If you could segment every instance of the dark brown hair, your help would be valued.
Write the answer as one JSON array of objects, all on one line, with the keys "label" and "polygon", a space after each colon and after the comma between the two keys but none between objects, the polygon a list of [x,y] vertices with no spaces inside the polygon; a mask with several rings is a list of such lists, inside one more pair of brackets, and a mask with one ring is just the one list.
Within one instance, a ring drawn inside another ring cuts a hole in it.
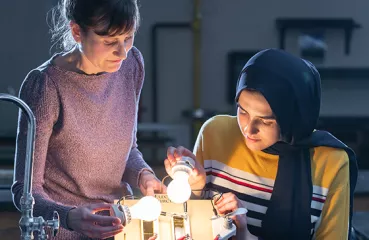
[{"label": "dark brown hair", "polygon": [[94,31],[97,34],[103,36],[113,36],[127,33],[133,30],[137,30],[140,22],[140,15],[137,3],[137,0],[60,0],[59,4],[54,8],[52,9],[51,22],[50,26],[51,30],[53,46],[56,45],[66,51],[72,49],[76,44],[72,36],[69,23],[73,21],[81,27],[82,31],[86,32],[90,29]]}]

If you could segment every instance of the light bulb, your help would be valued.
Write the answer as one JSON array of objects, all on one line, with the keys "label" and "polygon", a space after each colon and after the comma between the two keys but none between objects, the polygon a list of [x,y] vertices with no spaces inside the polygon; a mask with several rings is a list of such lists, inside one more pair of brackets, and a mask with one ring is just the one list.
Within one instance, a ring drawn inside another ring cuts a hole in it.
[{"label": "light bulb", "polygon": [[189,175],[187,172],[183,171],[178,171],[173,174],[173,181],[170,182],[167,188],[167,193],[168,197],[172,202],[177,203],[183,203],[187,201],[190,198],[191,194],[191,188],[188,181]]},{"label": "light bulb", "polygon": [[136,204],[129,208],[131,214],[131,218],[134,219],[140,219],[146,221],[153,221],[157,219],[160,216],[161,212],[161,204],[157,198],[150,196],[146,196],[142,198],[141,198]]},{"label": "light bulb", "polygon": [[121,221],[121,223],[125,226],[130,223],[132,219],[138,219],[146,221],[153,221],[159,218],[161,211],[161,204],[159,200],[154,197],[150,196],[146,196],[141,198],[137,203],[130,207],[124,205],[114,204],[111,209],[110,215],[118,217]]}]

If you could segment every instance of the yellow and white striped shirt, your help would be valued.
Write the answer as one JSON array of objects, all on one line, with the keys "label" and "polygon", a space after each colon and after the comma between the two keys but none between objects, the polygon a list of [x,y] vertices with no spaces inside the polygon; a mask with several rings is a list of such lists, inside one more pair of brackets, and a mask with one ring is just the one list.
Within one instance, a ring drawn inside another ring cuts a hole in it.
[{"label": "yellow and white striped shirt", "polygon": [[[198,136],[194,151],[197,160],[201,162],[205,168],[207,176],[207,186],[221,192],[233,192],[243,203],[248,210],[247,219],[249,231],[257,238],[261,229],[263,218],[267,210],[272,194],[278,166],[278,156],[259,151],[252,151],[248,149],[237,123],[237,118],[233,116],[219,115],[208,120],[203,126]],[[312,239],[325,240],[334,240],[347,239],[348,234],[349,212],[349,161],[347,153],[343,150],[327,147],[316,147],[311,150],[311,166],[313,186],[313,194],[311,204],[311,227]]]}]

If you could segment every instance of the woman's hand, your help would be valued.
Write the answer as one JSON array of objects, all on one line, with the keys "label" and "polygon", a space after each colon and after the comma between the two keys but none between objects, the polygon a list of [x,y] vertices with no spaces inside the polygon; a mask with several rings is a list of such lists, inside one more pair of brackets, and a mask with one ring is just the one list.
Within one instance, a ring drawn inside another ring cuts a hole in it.
[{"label": "woman's hand", "polygon": [[191,187],[192,190],[201,190],[204,188],[206,181],[206,174],[204,168],[196,159],[195,155],[189,150],[181,146],[177,148],[171,147],[169,147],[167,151],[167,159],[165,159],[164,163],[167,174],[172,177],[172,168],[182,156],[190,157],[191,158],[195,161],[195,165],[192,173],[189,179],[189,183]]},{"label": "woman's hand", "polygon": [[[219,200],[215,202],[215,206],[218,213],[222,215],[225,214],[232,212],[238,209],[239,208],[246,208],[242,203],[237,197],[235,194],[229,192],[222,195],[222,196]],[[236,225],[239,230],[246,229],[247,229],[247,225],[246,214],[243,214],[230,217],[234,220]]]},{"label": "woman's hand", "polygon": [[155,233],[155,235],[149,238],[148,240],[153,240],[157,239],[157,235]]},{"label": "woman's hand", "polygon": [[164,193],[166,193],[166,187],[152,172],[147,170],[148,171],[144,170],[145,171],[142,171],[139,177],[139,187],[143,195],[148,196],[154,196],[155,192]]},{"label": "woman's hand", "polygon": [[105,216],[94,214],[97,212],[111,209],[111,204],[103,203],[96,203],[98,204],[93,204],[79,207],[72,209],[68,212],[67,221],[68,227],[75,231],[85,235],[91,238],[97,238],[104,239],[115,236],[117,234],[123,231],[123,226],[119,218],[111,216]]}]

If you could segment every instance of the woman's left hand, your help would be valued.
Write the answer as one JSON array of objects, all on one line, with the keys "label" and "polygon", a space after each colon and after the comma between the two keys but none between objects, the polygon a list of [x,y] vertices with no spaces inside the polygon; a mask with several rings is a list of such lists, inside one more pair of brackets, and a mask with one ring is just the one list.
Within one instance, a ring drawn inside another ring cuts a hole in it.
[{"label": "woman's left hand", "polygon": [[148,196],[154,196],[155,192],[164,193],[166,193],[166,187],[152,172],[144,170],[140,175],[139,178],[139,187],[143,195]]},{"label": "woman's left hand", "polygon": [[[215,202],[215,207],[219,214],[226,214],[234,211],[238,209],[239,208],[246,208],[242,203],[237,197],[237,196],[232,193],[229,192],[222,195],[222,196],[219,200]],[[235,221],[236,226],[240,229],[246,229],[247,225],[246,214],[242,214],[234,216],[230,217]]]}]

